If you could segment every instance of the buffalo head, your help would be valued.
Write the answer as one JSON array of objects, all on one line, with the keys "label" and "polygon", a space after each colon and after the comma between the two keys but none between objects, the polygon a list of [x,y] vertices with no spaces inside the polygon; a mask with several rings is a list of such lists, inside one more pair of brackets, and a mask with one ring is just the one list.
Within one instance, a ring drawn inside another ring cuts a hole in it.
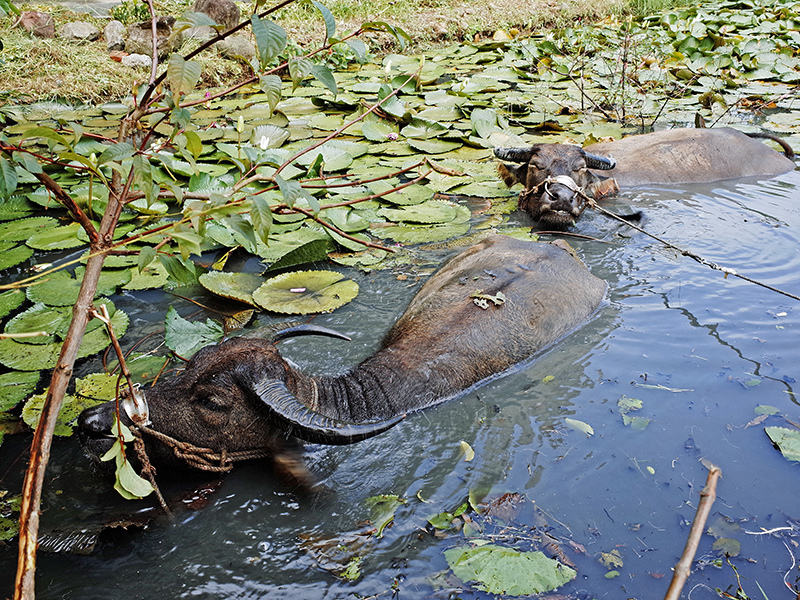
[{"label": "buffalo head", "polygon": [[601,179],[588,169],[611,170],[617,165],[614,159],[588,153],[577,146],[562,144],[537,144],[524,148],[495,148],[494,153],[497,158],[519,164],[510,165],[499,163],[498,171],[508,187],[520,182],[524,187],[519,197],[519,207],[547,227],[562,229],[569,227],[583,212],[585,195],[592,196],[591,187]]}]

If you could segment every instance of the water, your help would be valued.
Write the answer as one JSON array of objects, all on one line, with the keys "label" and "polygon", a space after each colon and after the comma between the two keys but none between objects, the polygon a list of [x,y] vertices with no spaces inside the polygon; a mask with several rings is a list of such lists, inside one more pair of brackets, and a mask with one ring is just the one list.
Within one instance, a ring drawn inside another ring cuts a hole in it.
[{"label": "water", "polygon": [[[723,473],[710,522],[730,521],[728,536],[741,543],[740,556],[732,560],[750,597],[761,598],[756,582],[772,600],[785,594],[783,578],[794,585],[799,573],[792,569],[800,484],[797,468],[772,447],[763,427],[800,419],[795,388],[800,375],[797,338],[800,305],[789,298],[710,269],[596,213],[586,213],[576,230],[609,242],[570,240],[593,273],[609,281],[609,295],[596,318],[528,365],[460,399],[413,416],[386,434],[350,447],[308,447],[308,462],[330,492],[314,496],[298,495],[275,478],[263,463],[238,466],[201,510],[179,512],[173,522],[162,519],[101,544],[93,556],[39,554],[37,592],[39,599],[145,598],[288,599],[390,596],[393,583],[403,599],[456,597],[453,580],[445,578],[444,550],[465,543],[460,533],[435,537],[426,530],[426,517],[458,507],[471,493],[493,498],[509,491],[524,495],[528,503],[511,526],[517,547],[528,549],[540,523],[534,516],[534,502],[580,573],[563,591],[584,598],[662,597],[683,547],[707,473],[701,458],[721,466]],[[605,206],[617,212],[644,211],[644,228],[698,255],[800,296],[800,171],[768,181],[629,191]],[[314,320],[353,335],[353,342],[304,338],[286,342],[281,350],[308,372],[341,372],[369,355],[420,284],[385,274],[355,275],[363,291],[352,305]],[[85,490],[90,473],[73,441],[58,440],[46,492],[43,525],[66,527],[90,513],[105,519],[122,504],[106,489]],[[407,500],[382,538],[369,540],[358,582],[341,581],[322,569],[302,550],[300,536],[331,537],[358,530],[370,513],[363,500],[379,494],[397,494]],[[715,597],[714,587],[735,592],[735,574],[729,565],[714,566],[713,536],[703,535],[696,566],[683,594],[697,600]],[[624,425],[616,403],[623,396],[642,400],[643,408],[634,414],[651,420],[643,432]],[[599,558],[615,549],[621,558],[618,577],[608,579]],[[775,406],[780,412],[759,425],[747,426],[759,404]],[[591,438],[565,425],[569,417],[592,425]],[[14,552],[0,550],[4,574],[13,572]],[[464,462],[460,441],[474,447],[475,459]],[[771,535],[755,535],[761,528],[794,527]],[[464,590],[459,598],[489,598],[486,593]],[[574,552],[567,539],[585,547],[586,554]]]}]

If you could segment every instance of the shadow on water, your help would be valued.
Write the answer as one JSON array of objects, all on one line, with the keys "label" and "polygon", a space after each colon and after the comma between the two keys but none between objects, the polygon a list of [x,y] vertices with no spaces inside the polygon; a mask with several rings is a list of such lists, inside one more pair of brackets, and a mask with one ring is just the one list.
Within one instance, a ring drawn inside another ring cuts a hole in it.
[{"label": "shadow on water", "polygon": [[[711,270],[642,235],[597,214],[586,214],[576,230],[611,243],[569,239],[593,273],[609,282],[609,297],[594,319],[536,359],[454,401],[414,415],[382,436],[348,447],[308,447],[308,461],[328,491],[314,496],[299,496],[258,463],[237,467],[200,511],[180,511],[172,521],[158,519],[145,528],[134,527],[120,539],[102,541],[93,555],[41,554],[36,595],[41,598],[339,598],[390,594],[396,581],[402,598],[453,598],[452,579],[436,576],[447,568],[442,551],[465,542],[461,533],[432,535],[426,518],[459,507],[471,494],[491,498],[513,491],[547,514],[548,529],[561,539],[580,574],[563,590],[580,598],[662,597],[683,546],[706,474],[701,457],[722,466],[723,476],[711,520],[742,546],[740,556],[733,559],[752,598],[756,581],[770,598],[780,597],[792,561],[782,542],[796,534],[798,483],[795,467],[773,449],[762,428],[796,418],[800,306],[793,300]],[[800,174],[794,172],[764,183],[741,182],[682,190],[661,188],[630,191],[607,205],[616,212],[644,211],[644,228],[686,249],[795,294],[800,293]],[[353,341],[294,339],[282,346],[283,353],[309,372],[339,373],[371,354],[420,284],[385,274],[355,275],[362,292],[354,303],[314,321],[352,335]],[[91,473],[74,442],[59,440],[47,483],[43,527],[65,527],[98,514],[108,517],[122,504]],[[383,538],[371,540],[356,583],[335,579],[302,550],[299,536],[324,537],[357,531],[371,515],[364,499],[380,494],[396,494],[405,499]],[[736,582],[730,566],[715,566],[714,538],[706,534],[690,585],[693,600],[713,597]],[[643,401],[637,415],[650,421],[641,432],[625,425],[617,403],[624,396]],[[528,509],[517,517],[520,547],[542,526]],[[599,558],[615,549],[620,556],[619,575],[610,579]],[[778,414],[748,427],[762,404],[776,406]],[[592,425],[592,437],[568,426],[567,417]],[[0,552],[4,572],[12,571],[15,558],[7,547]],[[149,303],[140,318],[143,328],[158,322]],[[464,461],[462,440],[475,450],[474,461]],[[753,535],[778,526],[794,528],[775,535]],[[463,591],[458,598],[489,598],[484,592]],[[178,481],[164,473],[167,486]]]}]

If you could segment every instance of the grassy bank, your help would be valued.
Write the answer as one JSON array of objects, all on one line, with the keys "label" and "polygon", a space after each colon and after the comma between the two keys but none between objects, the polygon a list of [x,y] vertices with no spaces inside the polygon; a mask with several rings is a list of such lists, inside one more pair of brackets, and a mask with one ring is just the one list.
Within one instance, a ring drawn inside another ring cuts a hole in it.
[{"label": "grassy bank", "polygon": [[[355,0],[334,0],[325,3],[335,17],[340,32],[354,29],[364,22],[378,20],[388,22],[405,30],[413,40],[411,52],[449,43],[489,38],[499,29],[516,29],[524,36],[550,28],[595,20],[609,15],[658,9],[650,0],[638,0],[638,5],[628,0],[605,0],[599,3],[586,0],[535,0],[528,2],[513,0],[387,0],[380,6]],[[148,73],[145,69],[132,71],[109,59],[103,40],[81,43],[33,37],[19,27],[13,27],[16,17],[12,15],[0,19],[4,49],[0,53],[0,102],[25,103],[59,98],[94,103],[119,99],[129,94],[133,83],[146,80]],[[277,18],[292,40],[302,45],[313,44],[322,39],[324,27],[317,11],[309,4],[298,4],[282,11]],[[251,73],[248,65],[222,59],[212,50],[198,58],[203,65],[203,87],[225,86]],[[45,10],[53,14],[57,28],[70,21],[87,20],[102,28],[110,17],[78,13],[51,5],[19,4],[22,10]],[[156,2],[158,13],[178,15],[191,8],[192,0],[181,2]],[[375,36],[368,40],[372,52],[378,53],[394,49],[389,37]]]}]

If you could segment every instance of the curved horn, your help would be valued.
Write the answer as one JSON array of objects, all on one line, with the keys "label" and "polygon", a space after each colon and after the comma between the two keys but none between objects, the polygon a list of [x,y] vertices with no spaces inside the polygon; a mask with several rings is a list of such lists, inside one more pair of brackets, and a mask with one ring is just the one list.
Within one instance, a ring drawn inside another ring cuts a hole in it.
[{"label": "curved horn", "polygon": [[255,393],[262,400],[284,428],[287,433],[309,442],[330,445],[344,445],[358,442],[380,434],[394,426],[405,418],[403,414],[384,421],[360,424],[348,423],[334,419],[313,411],[303,404],[291,393],[283,382],[272,379],[264,379],[254,386]]},{"label": "curved horn", "polygon": [[611,157],[605,157],[585,152],[583,152],[588,168],[600,170],[610,170],[616,168],[616,161]]},{"label": "curved horn", "polygon": [[292,337],[308,335],[320,335],[351,341],[351,338],[335,330],[320,326],[305,324],[284,329],[274,334],[271,339],[275,343],[288,338]]},{"label": "curved horn", "polygon": [[507,160],[512,162],[525,163],[529,162],[533,154],[532,147],[512,147],[510,148],[494,148],[493,152],[496,157],[502,160]]}]

